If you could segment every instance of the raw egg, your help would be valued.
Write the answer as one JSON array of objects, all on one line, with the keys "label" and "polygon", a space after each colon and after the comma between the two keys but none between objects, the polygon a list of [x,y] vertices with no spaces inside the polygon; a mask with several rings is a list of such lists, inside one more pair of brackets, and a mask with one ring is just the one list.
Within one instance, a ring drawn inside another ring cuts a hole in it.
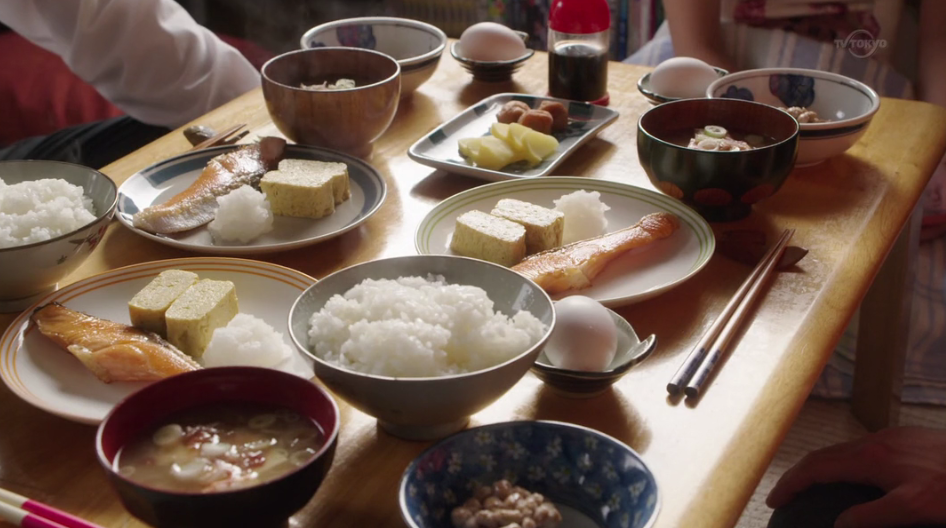
[{"label": "raw egg", "polygon": [[657,94],[665,97],[678,98],[704,98],[707,87],[719,77],[715,69],[706,63],[698,59],[687,57],[675,57],[660,63],[651,74],[650,83],[652,90]]},{"label": "raw egg", "polygon": [[461,34],[458,53],[465,58],[477,61],[502,61],[516,59],[526,54],[526,50],[523,40],[514,32],[505,26],[492,22],[483,22],[472,25]]},{"label": "raw egg", "polygon": [[610,365],[616,354],[617,342],[617,330],[609,310],[595,300],[585,296],[573,295],[555,302],[556,322],[555,327],[545,347],[545,354],[554,366],[571,370],[592,371],[604,371]]}]

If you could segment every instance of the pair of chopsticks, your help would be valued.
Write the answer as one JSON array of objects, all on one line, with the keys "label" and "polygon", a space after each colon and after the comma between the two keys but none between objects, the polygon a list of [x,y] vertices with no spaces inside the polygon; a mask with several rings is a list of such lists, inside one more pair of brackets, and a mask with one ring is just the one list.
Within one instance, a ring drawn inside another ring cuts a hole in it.
[{"label": "pair of chopsticks", "polygon": [[[221,144],[227,142],[228,138],[247,125],[244,124],[240,124],[229,128],[219,133],[196,145],[189,150],[188,152],[200,150]],[[237,140],[248,133],[246,131],[233,140]]]},{"label": "pair of chopsticks", "polygon": [[0,488],[0,519],[24,528],[103,528],[98,525],[84,520],[47,505],[27,498]]},{"label": "pair of chopsticks", "polygon": [[795,233],[794,229],[786,229],[778,240],[768,251],[750,275],[740,287],[709,329],[705,333],[666,386],[668,391],[673,397],[683,391],[688,398],[697,398],[716,365],[724,355],[755,301],[759,298],[767,281],[774,271],[789,241]]}]

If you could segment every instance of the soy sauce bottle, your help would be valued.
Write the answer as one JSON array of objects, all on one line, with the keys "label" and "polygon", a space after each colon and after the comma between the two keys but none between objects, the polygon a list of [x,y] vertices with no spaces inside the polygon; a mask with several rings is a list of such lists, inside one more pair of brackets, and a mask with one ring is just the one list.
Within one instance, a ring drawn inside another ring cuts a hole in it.
[{"label": "soy sauce bottle", "polygon": [[589,102],[606,106],[609,101],[607,86],[607,69],[610,40],[610,12],[607,0],[553,0],[550,7],[548,44],[549,68],[549,94],[554,97]]}]

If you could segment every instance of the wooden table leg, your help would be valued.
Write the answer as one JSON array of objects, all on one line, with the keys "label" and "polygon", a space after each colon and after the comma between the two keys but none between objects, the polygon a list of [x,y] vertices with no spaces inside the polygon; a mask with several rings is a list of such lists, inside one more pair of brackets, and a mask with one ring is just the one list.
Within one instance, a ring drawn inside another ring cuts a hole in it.
[{"label": "wooden table leg", "polygon": [[909,337],[909,327],[922,209],[918,207],[902,231],[869,290],[861,306],[856,348],[856,353],[852,397],[852,412],[869,430],[874,431],[898,424],[903,372]]}]

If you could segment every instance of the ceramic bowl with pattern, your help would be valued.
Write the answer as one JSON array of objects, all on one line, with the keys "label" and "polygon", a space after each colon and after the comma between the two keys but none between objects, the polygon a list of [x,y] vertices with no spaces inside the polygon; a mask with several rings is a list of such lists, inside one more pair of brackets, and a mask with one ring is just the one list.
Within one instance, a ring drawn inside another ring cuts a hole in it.
[{"label": "ceramic bowl with pattern", "polygon": [[818,117],[829,121],[814,123],[800,122],[798,166],[814,165],[846,151],[863,135],[880,106],[880,99],[877,93],[865,84],[845,76],[825,71],[791,68],[768,68],[740,72],[728,75],[712,83],[707,89],[706,96],[712,98],[727,98],[747,100],[784,108],[793,107],[807,108],[816,112]]},{"label": "ceramic bowl with pattern", "polygon": [[408,96],[432,76],[438,65],[447,42],[447,35],[435,26],[415,20],[389,17],[362,17],[339,20],[320,25],[308,30],[301,39],[301,49],[343,46],[375,50],[391,56],[397,61],[401,69],[401,97]]},{"label": "ceramic bowl with pattern", "polygon": [[547,421],[517,421],[481,426],[458,433],[430,447],[410,463],[401,479],[399,497],[402,516],[410,528],[443,528],[451,526],[451,511],[471,497],[477,488],[504,479],[533,493],[540,493],[555,504],[564,517],[559,526],[571,528],[646,528],[654,525],[660,505],[658,486],[654,476],[641,458],[633,449],[616,439],[591,429],[571,424]]},{"label": "ceramic bowl with pattern", "polygon": [[57,283],[78,268],[99,244],[113,216],[117,201],[117,187],[111,179],[99,171],[75,164],[53,161],[30,160],[0,162],[0,179],[7,185],[44,179],[60,179],[82,188],[84,196],[90,198],[94,209],[95,219],[63,235],[39,242],[22,245],[0,248],[0,312],[20,311],[33,303],[40,296],[56,289]]},{"label": "ceramic bowl with pattern", "polygon": [[[360,156],[370,153],[372,143],[387,130],[394,118],[398,105],[401,87],[400,66],[392,57],[376,51],[349,47],[323,47],[287,52],[268,61],[261,70],[263,94],[270,117],[279,130],[289,139],[297,143],[334,149]],[[355,88],[325,90],[311,89],[316,85],[337,83],[341,78],[355,81]]]},{"label": "ceramic bowl with pattern", "polygon": [[[100,425],[96,438],[97,457],[124,506],[137,518],[156,528],[205,528],[285,526],[288,518],[311,500],[332,465],[340,426],[339,409],[331,395],[309,380],[274,369],[251,367],[217,367],[180,374],[151,384],[130,395],[115,407]],[[274,479],[243,488],[202,493],[177,491],[147,485],[118,470],[115,462],[124,446],[179,412],[216,404],[272,405],[285,408],[313,421],[323,431],[325,442],[308,461]]]},{"label": "ceramic bowl with pattern", "polygon": [[[504,394],[527,373],[550,335],[555,323],[554,311],[550,297],[533,282],[505,267],[472,258],[441,255],[417,255],[376,260],[353,266],[327,276],[305,291],[292,307],[289,317],[290,335],[297,348],[314,359],[315,373],[331,390],[354,407],[378,419],[380,426],[389,433],[402,438],[422,440],[441,438],[465,427],[471,415],[484,408]],[[316,354],[310,345],[309,332],[312,315],[322,309],[333,296],[343,294],[366,279],[395,279],[403,277],[441,276],[446,283],[474,286],[483,289],[493,303],[493,309],[509,317],[526,310],[545,324],[546,331],[535,344],[503,363],[481,370],[465,373],[432,377],[393,377],[363,373],[345,368]]]},{"label": "ceramic bowl with pattern", "polygon": [[652,335],[642,341],[625,318],[612,310],[607,309],[617,329],[617,351],[613,359],[604,371],[580,371],[554,366],[543,350],[538,357],[532,368],[533,373],[559,395],[571,398],[590,398],[603,393],[633,367],[649,357],[655,349],[657,342],[656,337]]},{"label": "ceramic bowl with pattern", "polygon": [[[771,106],[737,99],[686,99],[658,105],[643,114],[638,123],[637,143],[639,160],[653,185],[666,194],[681,200],[692,207],[709,221],[733,221],[749,216],[753,205],[777,192],[793,168],[798,148],[798,123],[790,114]],[[739,151],[702,150],[686,146],[696,131],[711,125],[722,127],[729,131],[766,137],[766,146]]]},{"label": "ceramic bowl with pattern", "polygon": [[[479,61],[466,58],[459,51],[459,40],[451,45],[451,56],[460,63],[462,67],[473,75],[474,80],[488,82],[500,82],[509,81],[514,73],[520,69],[535,53],[533,49],[527,49],[525,54],[515,59],[499,61]],[[513,31],[526,42],[529,34],[521,31]]]}]

